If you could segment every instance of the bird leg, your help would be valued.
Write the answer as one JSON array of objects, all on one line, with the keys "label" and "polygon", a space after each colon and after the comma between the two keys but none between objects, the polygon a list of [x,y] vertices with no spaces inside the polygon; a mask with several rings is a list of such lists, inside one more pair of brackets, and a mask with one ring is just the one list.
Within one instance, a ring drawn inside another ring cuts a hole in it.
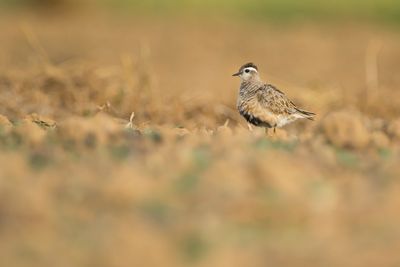
[{"label": "bird leg", "polygon": [[276,134],[276,127],[274,127],[274,134]]}]

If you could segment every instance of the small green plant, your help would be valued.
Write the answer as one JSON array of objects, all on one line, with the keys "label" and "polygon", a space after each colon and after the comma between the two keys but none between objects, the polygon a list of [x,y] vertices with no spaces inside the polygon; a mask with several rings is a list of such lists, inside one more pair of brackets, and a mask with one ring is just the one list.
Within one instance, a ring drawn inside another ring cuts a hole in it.
[{"label": "small green plant", "polygon": [[347,167],[357,167],[359,163],[359,157],[353,152],[352,151],[340,148],[337,148],[336,151],[336,157],[339,163]]}]

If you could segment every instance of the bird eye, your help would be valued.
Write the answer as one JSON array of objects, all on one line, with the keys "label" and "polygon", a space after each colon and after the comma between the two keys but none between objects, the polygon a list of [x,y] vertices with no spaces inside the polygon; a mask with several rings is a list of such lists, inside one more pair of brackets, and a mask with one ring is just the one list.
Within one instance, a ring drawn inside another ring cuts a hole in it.
[{"label": "bird eye", "polygon": [[251,71],[249,69],[245,69],[245,72],[248,73]]}]

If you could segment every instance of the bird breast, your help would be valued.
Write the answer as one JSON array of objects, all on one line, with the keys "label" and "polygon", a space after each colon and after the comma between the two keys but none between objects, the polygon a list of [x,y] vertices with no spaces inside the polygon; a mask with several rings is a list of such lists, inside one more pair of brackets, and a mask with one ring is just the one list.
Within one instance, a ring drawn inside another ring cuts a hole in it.
[{"label": "bird breast", "polygon": [[261,106],[256,97],[250,97],[246,99],[239,97],[238,102],[238,109],[241,115],[249,122],[257,126],[268,127],[275,127],[277,124],[277,116],[270,111],[270,110],[266,108]]}]

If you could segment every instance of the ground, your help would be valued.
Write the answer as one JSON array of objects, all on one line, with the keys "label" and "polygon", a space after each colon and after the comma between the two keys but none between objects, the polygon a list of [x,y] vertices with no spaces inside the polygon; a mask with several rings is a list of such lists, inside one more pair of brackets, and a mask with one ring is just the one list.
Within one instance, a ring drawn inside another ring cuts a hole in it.
[{"label": "ground", "polygon": [[[185,18],[113,17],[102,15],[45,18],[24,14],[18,17],[5,15],[0,18],[0,115],[0,266],[307,266],[399,266],[400,233],[399,229],[400,181],[399,152],[400,144],[399,55],[399,33],[392,29],[355,24],[281,25],[235,20]],[[300,107],[317,113],[316,120],[299,122],[278,131],[274,137],[266,137],[261,129],[250,132],[235,108],[239,81],[230,76],[248,60],[258,64],[262,77],[282,90]]]}]

